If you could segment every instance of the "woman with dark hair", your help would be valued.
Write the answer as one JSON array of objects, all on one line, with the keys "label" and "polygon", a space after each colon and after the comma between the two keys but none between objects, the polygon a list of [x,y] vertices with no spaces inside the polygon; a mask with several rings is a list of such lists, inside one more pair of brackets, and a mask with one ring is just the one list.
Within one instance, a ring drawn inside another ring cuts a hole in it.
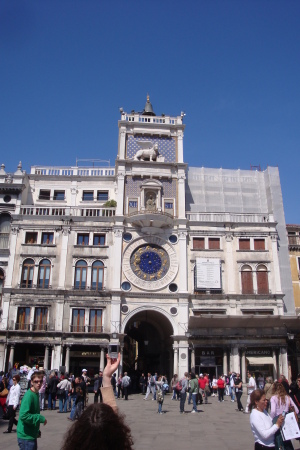
[{"label": "woman with dark hair", "polygon": [[12,380],[13,384],[10,389],[8,397],[8,414],[9,420],[8,429],[3,432],[4,433],[11,433],[14,424],[17,425],[19,421],[15,420],[17,407],[19,406],[21,389],[19,383],[20,379],[20,375],[16,374],[17,375],[14,375]]},{"label": "woman with dark hair", "polygon": [[257,389],[252,392],[250,396],[250,400],[249,409],[251,413],[250,416],[250,421],[251,429],[253,433],[255,440],[255,450],[261,450],[266,449],[275,448],[275,434],[284,422],[284,418],[281,414],[278,418],[275,424],[272,423],[272,419],[270,415],[266,411],[267,404],[267,400],[264,391],[260,389]]},{"label": "woman with dark hair", "polygon": [[61,450],[132,450],[133,442],[130,429],[124,422],[123,417],[118,414],[115,398],[110,380],[112,375],[117,369],[120,362],[120,353],[117,360],[112,364],[111,358],[107,355],[107,364],[103,373],[103,386],[101,389],[104,403],[95,403],[87,407],[77,422],[72,425],[65,436],[64,442],[62,446]]},{"label": "woman with dark hair", "polygon": [[4,376],[0,382],[0,404],[2,408],[3,412],[3,415],[6,415],[7,411],[6,401],[7,399],[8,391],[7,387],[8,381]]}]

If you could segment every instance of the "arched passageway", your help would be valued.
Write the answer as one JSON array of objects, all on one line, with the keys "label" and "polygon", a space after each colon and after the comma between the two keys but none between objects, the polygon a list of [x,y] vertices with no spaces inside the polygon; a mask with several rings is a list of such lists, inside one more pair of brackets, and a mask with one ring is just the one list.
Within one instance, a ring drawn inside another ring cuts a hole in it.
[{"label": "arched passageway", "polygon": [[125,333],[123,359],[124,371],[139,374],[143,372],[146,374],[149,372],[167,375],[168,379],[172,373],[173,358],[172,343],[173,328],[169,320],[162,314],[156,311],[150,310],[145,310],[139,312],[132,317],[125,326]]}]

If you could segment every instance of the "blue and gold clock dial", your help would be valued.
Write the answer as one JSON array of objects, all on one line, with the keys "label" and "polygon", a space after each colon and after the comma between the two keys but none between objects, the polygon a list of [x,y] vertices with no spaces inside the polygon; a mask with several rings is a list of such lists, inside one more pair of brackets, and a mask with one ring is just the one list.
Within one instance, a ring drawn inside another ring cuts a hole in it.
[{"label": "blue and gold clock dial", "polygon": [[130,264],[131,268],[137,277],[143,280],[150,281],[155,281],[159,280],[165,276],[169,269],[170,263],[168,254],[163,248],[153,244],[152,245],[148,244],[149,245],[143,245],[137,248],[132,254],[130,260]]}]

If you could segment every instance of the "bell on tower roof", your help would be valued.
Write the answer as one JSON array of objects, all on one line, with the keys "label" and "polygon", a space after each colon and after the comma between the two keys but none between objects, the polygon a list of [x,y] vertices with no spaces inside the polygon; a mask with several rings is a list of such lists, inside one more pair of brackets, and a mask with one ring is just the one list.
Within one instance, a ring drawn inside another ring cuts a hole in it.
[{"label": "bell on tower roof", "polygon": [[153,110],[152,105],[150,102],[150,98],[148,93],[147,95],[147,101],[145,105],[145,107],[142,113],[142,115],[145,115],[156,116],[156,115]]}]

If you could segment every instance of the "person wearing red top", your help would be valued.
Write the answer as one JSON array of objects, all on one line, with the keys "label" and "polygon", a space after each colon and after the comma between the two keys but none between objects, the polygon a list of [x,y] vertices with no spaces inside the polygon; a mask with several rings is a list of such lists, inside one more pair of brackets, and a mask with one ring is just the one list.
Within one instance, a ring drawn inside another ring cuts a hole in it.
[{"label": "person wearing red top", "polygon": [[203,397],[205,400],[205,404],[209,403],[208,402],[207,395],[205,391],[205,386],[208,385],[208,381],[206,377],[204,377],[202,373],[200,373],[198,381],[200,397],[200,404],[204,403],[203,402]]},{"label": "person wearing red top", "polygon": [[219,402],[223,402],[224,400],[224,394],[225,384],[224,379],[223,381],[221,374],[217,382],[218,388],[218,400]]}]

